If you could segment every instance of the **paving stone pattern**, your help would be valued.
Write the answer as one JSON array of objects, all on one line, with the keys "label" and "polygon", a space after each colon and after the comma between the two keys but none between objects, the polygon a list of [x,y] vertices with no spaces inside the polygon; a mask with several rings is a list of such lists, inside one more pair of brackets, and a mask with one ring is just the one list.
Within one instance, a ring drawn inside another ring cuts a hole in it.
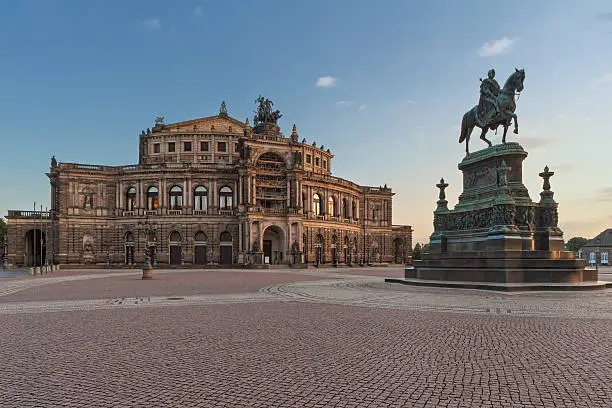
[{"label": "paving stone pattern", "polygon": [[[48,291],[67,282],[28,278],[0,282],[0,326],[2,330],[0,356],[0,407],[487,407],[609,407],[612,400],[612,341],[611,290],[588,293],[539,293],[511,294],[385,284],[380,277],[337,272],[284,270],[249,275],[258,291],[224,294],[225,280],[212,273],[206,283],[182,272],[173,272],[168,292],[155,295],[41,301],[3,300],[29,291],[24,282],[46,282]],[[75,275],[78,285],[101,287],[121,278],[115,274]],[[202,288],[201,293],[179,296],[172,292],[181,279]]]}]

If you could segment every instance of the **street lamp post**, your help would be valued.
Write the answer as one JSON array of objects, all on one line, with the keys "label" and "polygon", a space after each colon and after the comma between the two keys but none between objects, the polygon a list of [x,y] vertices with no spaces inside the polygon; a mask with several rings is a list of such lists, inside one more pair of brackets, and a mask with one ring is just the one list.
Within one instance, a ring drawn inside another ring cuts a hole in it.
[{"label": "street lamp post", "polygon": [[314,244],[316,252],[315,257],[315,265],[318,269],[320,261],[320,259],[321,243],[316,243]]},{"label": "street lamp post", "polygon": [[[152,232],[148,218],[147,216],[143,222],[138,222],[143,229],[145,234],[145,252],[144,250],[145,258],[144,263],[142,269],[142,280],[148,280],[153,279],[152,269],[153,270],[152,266],[150,262],[150,251],[148,239],[149,237],[149,233]],[[154,246],[156,241],[156,237],[154,237]]]}]

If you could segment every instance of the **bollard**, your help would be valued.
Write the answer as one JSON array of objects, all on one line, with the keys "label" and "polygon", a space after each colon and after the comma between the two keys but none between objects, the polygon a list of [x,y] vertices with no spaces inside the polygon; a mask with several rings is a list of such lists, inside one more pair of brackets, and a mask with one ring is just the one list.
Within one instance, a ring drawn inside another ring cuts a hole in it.
[{"label": "bollard", "polygon": [[142,272],[142,280],[149,280],[153,279],[153,277],[152,273],[153,269],[149,261],[148,257],[146,257],[144,265],[143,263]]}]

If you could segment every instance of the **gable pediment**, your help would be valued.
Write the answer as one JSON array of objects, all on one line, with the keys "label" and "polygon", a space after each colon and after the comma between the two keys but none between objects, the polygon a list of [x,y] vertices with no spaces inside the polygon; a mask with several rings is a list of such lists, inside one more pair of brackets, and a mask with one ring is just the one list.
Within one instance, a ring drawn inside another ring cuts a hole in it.
[{"label": "gable pediment", "polygon": [[164,125],[164,127],[160,129],[154,128],[154,131],[191,132],[205,132],[209,131],[222,132],[241,133],[246,124],[227,115],[216,115],[213,116],[174,123]]}]

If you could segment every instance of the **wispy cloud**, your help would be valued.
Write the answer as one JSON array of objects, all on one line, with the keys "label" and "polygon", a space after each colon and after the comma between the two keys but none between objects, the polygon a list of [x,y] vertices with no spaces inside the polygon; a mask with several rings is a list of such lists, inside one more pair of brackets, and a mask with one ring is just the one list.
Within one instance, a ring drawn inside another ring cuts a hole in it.
[{"label": "wispy cloud", "polygon": [[597,18],[601,20],[608,21],[612,22],[612,12],[609,12],[605,13],[601,13],[597,15]]},{"label": "wispy cloud", "polygon": [[367,104],[364,103],[360,105],[358,109],[361,111],[366,110],[367,108]]},{"label": "wispy cloud", "polygon": [[527,136],[523,137],[520,137],[520,141],[530,148],[535,149],[549,144],[553,141],[552,140],[551,138],[547,138],[534,136]]},{"label": "wispy cloud", "polygon": [[416,101],[412,99],[405,99],[404,102],[406,104],[416,104]]},{"label": "wispy cloud", "polygon": [[335,106],[340,107],[349,107],[354,105],[355,103],[354,101],[344,100],[340,100],[342,101],[337,101],[335,104]]},{"label": "wispy cloud", "polygon": [[612,187],[606,187],[599,189],[597,192],[597,197],[598,201],[612,201]]},{"label": "wispy cloud", "polygon": [[503,38],[490,42],[486,42],[480,47],[479,52],[480,57],[486,57],[500,54],[508,52],[509,50],[515,42],[517,38],[511,38],[503,37]]},{"label": "wispy cloud", "polygon": [[202,17],[203,15],[203,10],[201,6],[196,6],[193,11],[193,15],[196,17]]},{"label": "wispy cloud", "polygon": [[335,86],[337,82],[337,78],[336,77],[328,76],[322,76],[324,77],[319,77],[316,82],[316,87],[328,87]]},{"label": "wispy cloud", "polygon": [[612,72],[608,72],[596,78],[592,81],[594,86],[595,85],[602,85],[612,83]]},{"label": "wispy cloud", "polygon": [[565,172],[569,172],[578,168],[579,167],[577,164],[573,163],[563,163],[565,164],[554,165],[550,167],[555,171],[559,170],[560,171]]},{"label": "wispy cloud", "polygon": [[160,19],[156,18],[146,19],[142,24],[145,27],[150,30],[153,31],[159,30],[162,26]]}]

